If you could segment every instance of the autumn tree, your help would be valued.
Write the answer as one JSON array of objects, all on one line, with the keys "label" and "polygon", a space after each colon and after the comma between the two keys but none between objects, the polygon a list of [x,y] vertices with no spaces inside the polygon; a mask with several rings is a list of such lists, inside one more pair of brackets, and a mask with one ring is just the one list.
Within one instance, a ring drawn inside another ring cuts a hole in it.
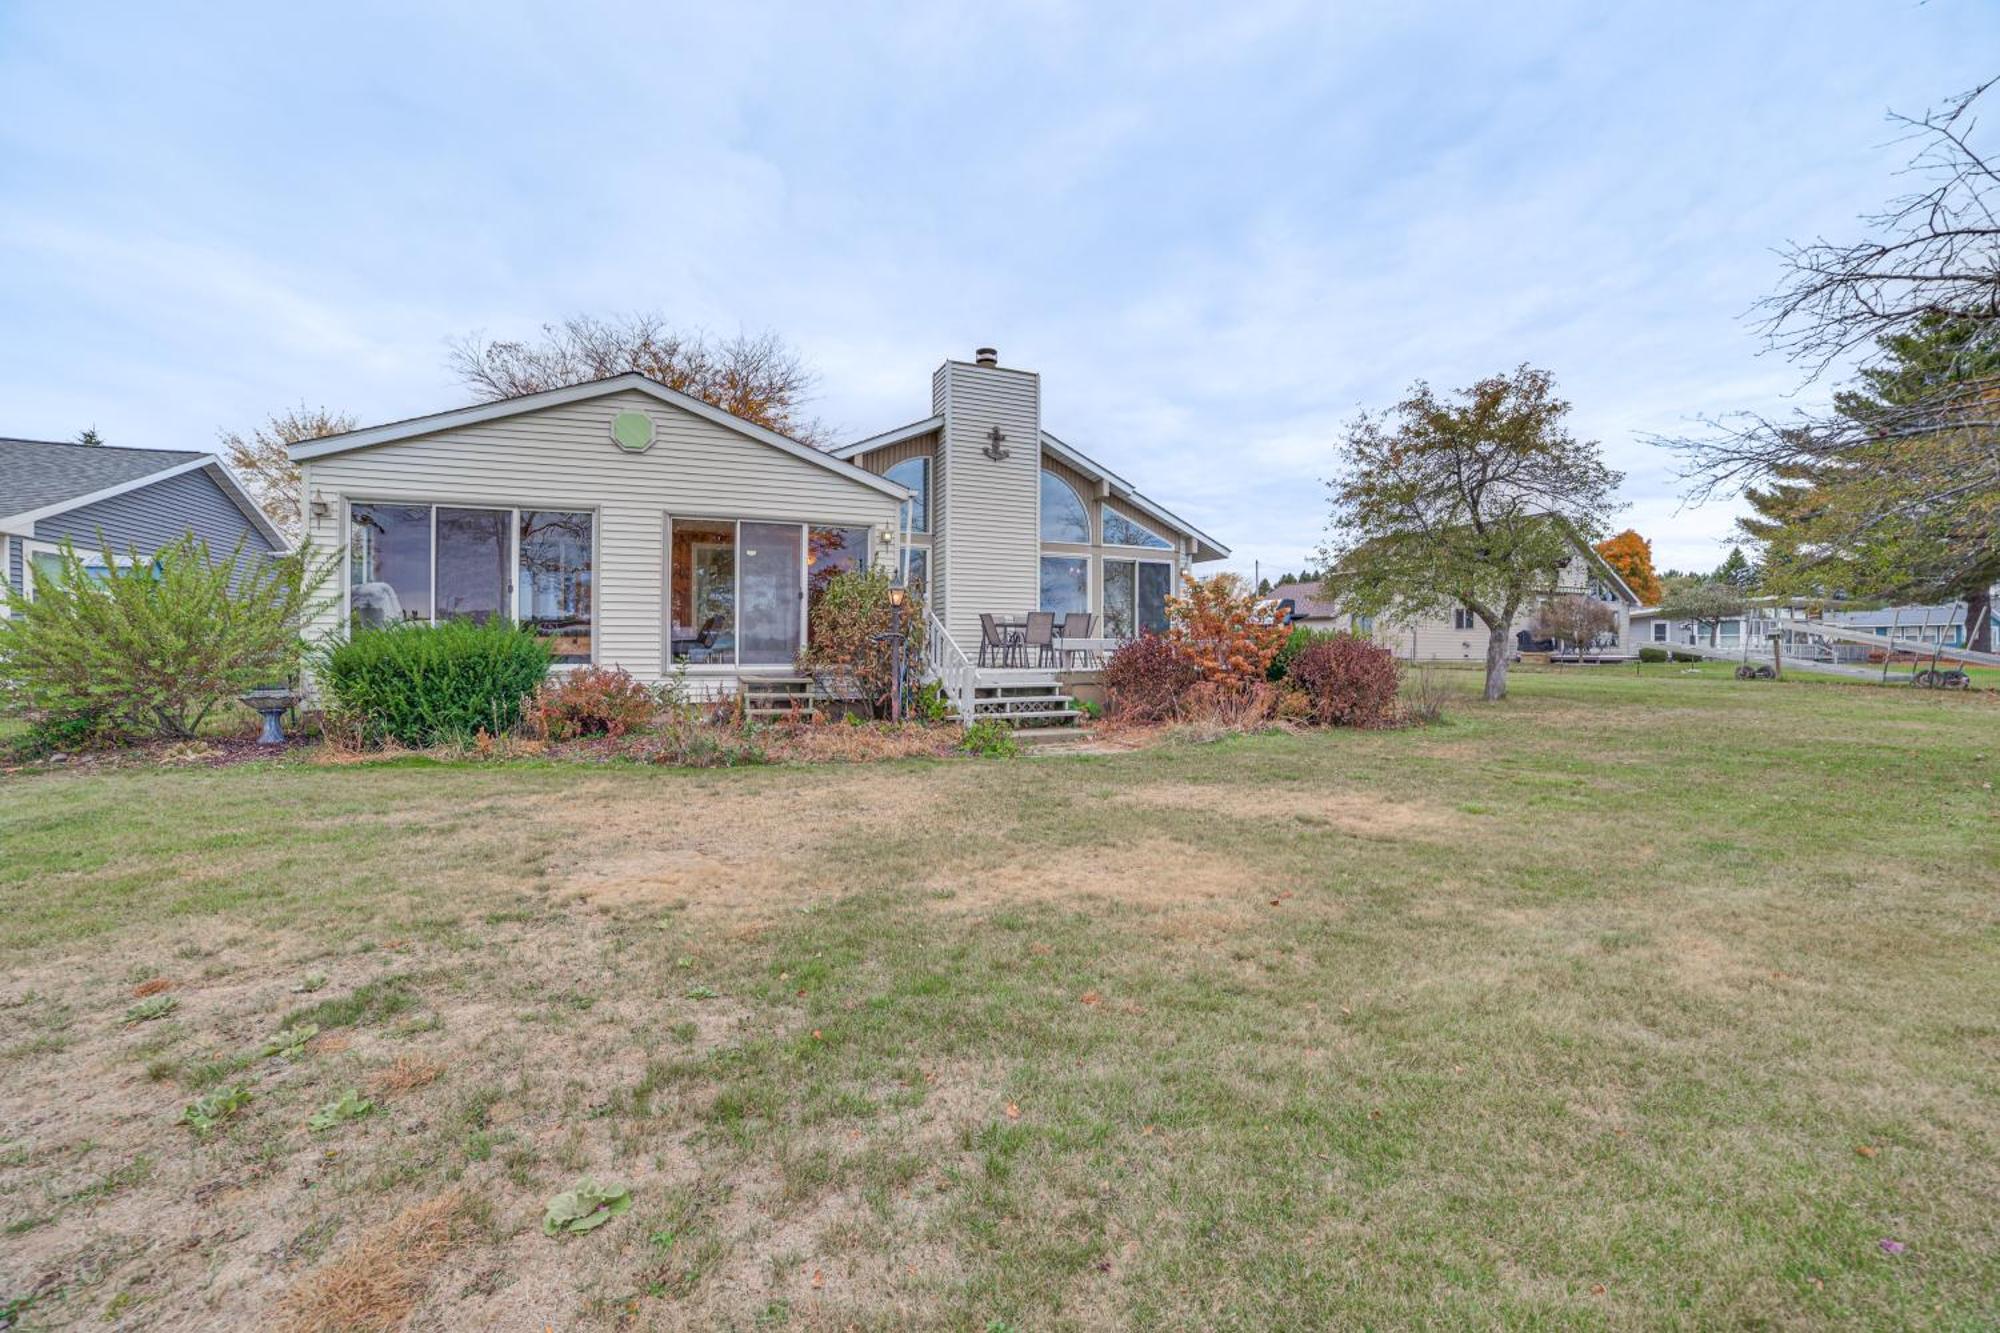
[{"label": "autumn tree", "polygon": [[1289,629],[1259,615],[1257,596],[1248,589],[1240,576],[1227,572],[1203,578],[1187,575],[1181,595],[1168,598],[1169,638],[1181,653],[1200,668],[1203,678],[1219,685],[1237,685],[1264,680],[1270,663],[1289,636]]},{"label": "autumn tree", "polygon": [[1322,589],[1351,613],[1413,617],[1467,607],[1487,629],[1484,698],[1504,698],[1512,626],[1522,610],[1557,584],[1558,570],[1603,530],[1621,474],[1604,465],[1596,442],[1576,440],[1565,425],[1571,404],[1556,396],[1550,373],[1524,365],[1509,375],[1491,377],[1443,399],[1420,380],[1405,400],[1380,415],[1363,414],[1352,424],[1340,449],[1340,472],[1330,482],[1332,513]]},{"label": "autumn tree", "polygon": [[302,532],[302,502],[299,467],[291,458],[290,447],[301,442],[352,431],[358,424],[354,417],[322,407],[310,408],[301,403],[298,408],[275,412],[246,436],[239,432],[225,430],[218,432],[226,461],[269,520],[288,540],[296,540]]},{"label": "autumn tree", "polygon": [[1691,583],[1669,591],[1660,609],[1661,616],[1668,620],[1686,620],[1707,628],[1710,646],[1719,644],[1720,622],[1743,615],[1748,607],[1748,601],[1741,589],[1722,579],[1709,579]]},{"label": "autumn tree", "polygon": [[1990,81],[1921,117],[1891,117],[1914,146],[1906,192],[1862,221],[1858,239],[1795,244],[1783,252],[1784,274],[1763,306],[1768,343],[1816,377],[1858,353],[1863,363],[1856,386],[1835,396],[1832,411],[1802,410],[1780,420],[1749,413],[1710,422],[1707,435],[1669,442],[1682,451],[1694,501],[1748,491],[1756,513],[1744,528],[1760,541],[1772,586],[1861,597],[1964,596],[1975,633],[1986,630],[1987,591],[2000,573],[2000,367],[1990,354],[2000,333],[2000,167],[1978,142],[1977,104],[1994,86]]},{"label": "autumn tree", "polygon": [[632,372],[795,439],[814,445],[826,444],[824,427],[801,414],[816,380],[797,352],[772,332],[718,337],[705,332],[676,329],[658,314],[642,313],[608,319],[580,314],[540,328],[538,336],[526,341],[489,339],[479,334],[467,335],[450,344],[450,367],[484,401],[500,400]]},{"label": "autumn tree", "polygon": [[1643,605],[1656,606],[1662,594],[1661,583],[1654,570],[1651,544],[1632,529],[1627,529],[1596,544],[1596,550],[1609,566],[1616,571]]},{"label": "autumn tree", "polygon": [[1563,594],[1543,601],[1537,611],[1533,625],[1534,636],[1573,646],[1580,650],[1591,646],[1598,636],[1616,629],[1617,617],[1610,607],[1595,598],[1574,594]]}]

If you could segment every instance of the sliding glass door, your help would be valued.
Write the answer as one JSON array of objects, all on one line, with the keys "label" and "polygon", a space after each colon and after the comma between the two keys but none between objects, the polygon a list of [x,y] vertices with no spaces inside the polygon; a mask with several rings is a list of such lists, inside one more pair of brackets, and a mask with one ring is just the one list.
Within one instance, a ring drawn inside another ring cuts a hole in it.
[{"label": "sliding glass door", "polygon": [[740,526],[740,612],[738,661],[740,665],[788,665],[798,656],[803,631],[803,528],[799,525],[743,522]]},{"label": "sliding glass door", "polygon": [[1164,634],[1168,627],[1167,600],[1171,593],[1173,570],[1171,563],[1108,558],[1103,561],[1103,600],[1106,635],[1113,638],[1130,639],[1142,634]]},{"label": "sliding glass door", "polygon": [[678,666],[790,667],[806,639],[810,607],[839,573],[868,568],[869,529],[729,519],[675,519],[670,524],[668,590],[671,661]]}]

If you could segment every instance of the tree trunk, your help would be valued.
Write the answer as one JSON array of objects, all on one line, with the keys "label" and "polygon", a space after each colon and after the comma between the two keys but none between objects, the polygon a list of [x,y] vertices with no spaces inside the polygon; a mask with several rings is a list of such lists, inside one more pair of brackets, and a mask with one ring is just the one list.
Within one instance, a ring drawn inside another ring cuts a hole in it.
[{"label": "tree trunk", "polygon": [[1991,615],[1992,607],[1992,591],[1990,585],[1983,585],[1968,592],[1964,599],[1966,606],[1966,648],[1979,652],[1993,652],[1993,643]]},{"label": "tree trunk", "polygon": [[1508,661],[1509,636],[1507,623],[1503,622],[1497,626],[1489,626],[1489,637],[1485,661],[1485,681],[1483,695],[1484,700],[1490,702],[1502,699],[1506,696],[1506,680]]}]

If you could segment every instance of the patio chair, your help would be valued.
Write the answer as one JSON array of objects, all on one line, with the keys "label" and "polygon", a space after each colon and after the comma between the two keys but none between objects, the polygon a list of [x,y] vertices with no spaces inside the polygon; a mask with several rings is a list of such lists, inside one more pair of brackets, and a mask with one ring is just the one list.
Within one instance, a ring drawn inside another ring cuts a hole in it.
[{"label": "patio chair", "polygon": [[983,667],[991,665],[1007,666],[1019,643],[1018,636],[1011,632],[1003,632],[992,613],[980,613],[981,639],[977,656],[977,665]]},{"label": "patio chair", "polygon": [[1093,614],[1085,612],[1070,612],[1065,615],[1060,632],[1060,637],[1064,644],[1061,655],[1066,666],[1088,665],[1084,660],[1089,655],[1087,650],[1069,648],[1066,644],[1091,638],[1094,624]]},{"label": "patio chair", "polygon": [[[1038,611],[1029,614],[1026,619],[1025,633],[1021,641],[1023,649],[1037,652],[1037,666],[1053,666],[1058,664],[1058,656],[1055,646],[1054,613]],[[1025,651],[1023,655],[1023,666],[1025,662]]]}]

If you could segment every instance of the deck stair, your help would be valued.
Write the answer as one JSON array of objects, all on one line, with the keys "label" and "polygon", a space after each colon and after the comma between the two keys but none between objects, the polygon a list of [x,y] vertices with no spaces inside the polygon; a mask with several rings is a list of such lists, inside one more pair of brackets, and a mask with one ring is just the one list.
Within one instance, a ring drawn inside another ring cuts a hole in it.
[{"label": "deck stair", "polygon": [[995,720],[1017,728],[1028,726],[1039,728],[1072,726],[1082,715],[1073,696],[1066,693],[1052,672],[1037,680],[1019,673],[980,673],[988,677],[975,685],[972,702],[973,720]]},{"label": "deck stair", "polygon": [[739,685],[739,703],[742,717],[747,721],[782,721],[813,722],[819,717],[813,679],[803,676],[765,676],[743,679]]}]

